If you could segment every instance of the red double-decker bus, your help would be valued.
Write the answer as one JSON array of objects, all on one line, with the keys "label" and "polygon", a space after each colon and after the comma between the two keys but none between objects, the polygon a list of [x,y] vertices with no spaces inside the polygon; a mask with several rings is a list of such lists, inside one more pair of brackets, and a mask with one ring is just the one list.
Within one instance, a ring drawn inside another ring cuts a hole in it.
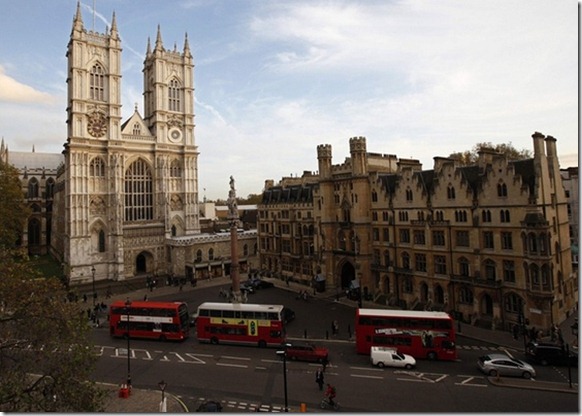
[{"label": "red double-decker bus", "polygon": [[254,304],[220,303],[207,302],[199,305],[196,321],[197,337],[200,342],[240,344],[254,345],[260,347],[279,346],[285,341],[284,326],[284,320],[282,315],[283,305]]},{"label": "red double-decker bus", "polygon": [[355,326],[356,344],[357,354],[370,354],[371,346],[387,346],[396,348],[399,352],[410,355],[416,358],[425,358],[433,360],[457,360],[456,339],[453,319],[446,312],[392,310],[374,309],[357,309]]},{"label": "red double-decker bus", "polygon": [[125,301],[116,301],[111,304],[109,318],[110,336],[118,337],[143,338],[150,338],[164,340],[183,340],[189,337],[189,316],[187,304],[183,302],[168,302],[134,301],[127,307]]}]

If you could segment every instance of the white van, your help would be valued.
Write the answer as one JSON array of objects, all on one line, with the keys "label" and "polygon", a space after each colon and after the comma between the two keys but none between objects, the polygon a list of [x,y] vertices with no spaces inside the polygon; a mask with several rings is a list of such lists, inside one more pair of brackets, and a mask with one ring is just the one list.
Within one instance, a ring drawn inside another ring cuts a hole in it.
[{"label": "white van", "polygon": [[416,360],[410,355],[399,353],[396,348],[392,348],[377,346],[372,346],[371,349],[370,358],[372,365],[382,368],[386,366],[410,369],[416,365]]}]

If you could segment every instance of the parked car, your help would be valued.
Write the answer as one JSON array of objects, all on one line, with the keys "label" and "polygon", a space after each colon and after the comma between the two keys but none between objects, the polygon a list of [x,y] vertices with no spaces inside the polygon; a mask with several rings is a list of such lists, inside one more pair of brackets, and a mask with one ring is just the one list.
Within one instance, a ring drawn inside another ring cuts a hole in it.
[{"label": "parked car", "polygon": [[285,325],[295,319],[295,312],[291,309],[287,307],[284,307],[282,311],[282,318]]},{"label": "parked car", "polygon": [[398,349],[379,346],[371,346],[370,360],[372,365],[382,368],[386,366],[410,369],[416,366],[416,360],[410,355],[400,353],[396,350]]},{"label": "parked car", "polygon": [[220,402],[212,400],[209,400],[199,405],[199,406],[196,410],[196,412],[222,412],[222,406]]},{"label": "parked car", "polygon": [[288,344],[286,351],[287,359],[291,360],[295,360],[316,362],[323,363],[328,361],[329,350],[325,347],[319,347],[312,344]]},{"label": "parked car", "polygon": [[578,355],[576,351],[567,351],[565,347],[554,343],[544,342],[529,342],[526,348],[526,356],[528,360],[545,366],[550,364],[552,365],[565,366],[569,365],[574,366],[578,366]]},{"label": "parked car", "polygon": [[259,279],[251,279],[244,281],[241,285],[242,288],[242,286],[256,290],[274,287],[274,283],[265,280]]},{"label": "parked car", "polygon": [[523,361],[513,358],[508,355],[500,353],[495,353],[482,356],[477,361],[478,368],[484,373],[490,376],[514,376],[523,377],[527,379],[535,377],[536,373],[535,369],[529,364]]}]

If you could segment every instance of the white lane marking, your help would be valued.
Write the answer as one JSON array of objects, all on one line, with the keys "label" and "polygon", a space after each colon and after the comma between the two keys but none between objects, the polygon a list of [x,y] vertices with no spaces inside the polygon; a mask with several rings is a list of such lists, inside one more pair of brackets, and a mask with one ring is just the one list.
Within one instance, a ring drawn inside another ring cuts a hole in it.
[{"label": "white lane marking", "polygon": [[381,372],[385,370],[383,370],[378,368],[370,367],[349,367],[350,369],[357,370],[372,371]]},{"label": "white lane marking", "polygon": [[221,356],[221,358],[229,359],[233,360],[237,360],[250,361],[250,358],[246,357],[242,357],[228,356]]},{"label": "white lane marking", "polygon": [[233,364],[227,363],[216,363],[217,366],[237,367],[238,368],[248,368],[248,366],[246,365]]},{"label": "white lane marking", "polygon": [[[206,364],[206,362],[197,357],[201,354],[199,354],[186,353],[184,354],[195,361],[187,361],[190,363],[202,364]],[[204,356],[206,355],[201,355]]]},{"label": "white lane marking", "polygon": [[376,379],[383,379],[383,377],[377,376],[366,375],[350,374],[351,377],[361,378]]}]

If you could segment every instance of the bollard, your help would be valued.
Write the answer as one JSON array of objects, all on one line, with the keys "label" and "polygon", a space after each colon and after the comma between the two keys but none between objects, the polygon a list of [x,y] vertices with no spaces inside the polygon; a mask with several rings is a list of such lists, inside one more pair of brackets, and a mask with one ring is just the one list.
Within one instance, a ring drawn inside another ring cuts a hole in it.
[{"label": "bollard", "polygon": [[300,406],[300,412],[307,412],[306,408],[306,404],[305,403],[301,403]]},{"label": "bollard", "polygon": [[307,331],[308,330],[304,329],[304,338],[307,339]]}]

